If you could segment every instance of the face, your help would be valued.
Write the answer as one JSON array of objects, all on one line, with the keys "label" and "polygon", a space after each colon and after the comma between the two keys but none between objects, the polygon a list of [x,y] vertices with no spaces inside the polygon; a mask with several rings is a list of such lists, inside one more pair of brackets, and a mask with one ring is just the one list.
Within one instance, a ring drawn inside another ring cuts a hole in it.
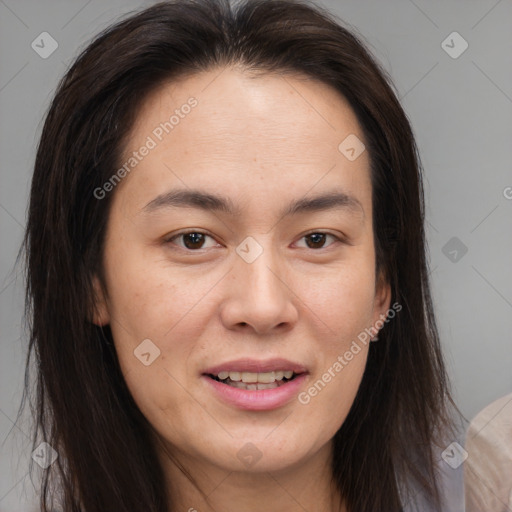
[{"label": "face", "polygon": [[113,194],[104,252],[104,292],[98,305],[96,324],[110,323],[122,371],[133,398],[160,438],[175,454],[229,471],[262,471],[286,469],[324,451],[349,412],[362,378],[369,346],[368,329],[375,325],[389,307],[390,289],[376,278],[372,220],[370,162],[361,128],[346,100],[325,84],[304,77],[269,75],[253,77],[238,69],[215,69],[163,86],[144,101],[126,147],[125,157],[115,178],[95,195]]}]

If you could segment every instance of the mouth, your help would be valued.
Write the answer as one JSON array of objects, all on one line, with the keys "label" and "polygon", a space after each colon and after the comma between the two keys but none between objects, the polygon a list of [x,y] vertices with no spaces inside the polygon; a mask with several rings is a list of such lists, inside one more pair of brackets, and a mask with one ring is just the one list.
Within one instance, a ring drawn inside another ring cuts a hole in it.
[{"label": "mouth", "polygon": [[264,361],[260,361],[252,359],[241,359],[225,363],[218,366],[206,369],[202,374],[207,390],[222,402],[239,409],[257,411],[276,409],[290,403],[307,381],[308,371],[304,366],[285,359],[275,359]]},{"label": "mouth", "polygon": [[256,373],[250,372],[226,371],[222,371],[217,374],[206,374],[212,379],[235,388],[251,391],[274,389],[283,385],[297,377],[301,373],[296,373],[292,370],[280,370],[276,371]]}]

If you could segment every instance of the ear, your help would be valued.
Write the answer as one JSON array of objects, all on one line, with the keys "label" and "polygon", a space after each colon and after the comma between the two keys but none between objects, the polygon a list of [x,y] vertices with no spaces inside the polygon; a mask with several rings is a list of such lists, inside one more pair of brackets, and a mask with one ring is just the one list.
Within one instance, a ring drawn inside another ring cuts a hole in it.
[{"label": "ear", "polygon": [[110,315],[108,310],[108,306],[106,298],[106,294],[100,280],[96,274],[93,278],[94,300],[94,305],[93,303],[94,312],[91,320],[93,324],[98,326],[102,326],[106,325],[110,323]]},{"label": "ear", "polygon": [[[378,331],[384,326],[387,315],[390,308],[391,298],[391,286],[384,273],[381,270],[376,282],[373,317],[373,325]],[[375,336],[379,336],[377,332]]]}]

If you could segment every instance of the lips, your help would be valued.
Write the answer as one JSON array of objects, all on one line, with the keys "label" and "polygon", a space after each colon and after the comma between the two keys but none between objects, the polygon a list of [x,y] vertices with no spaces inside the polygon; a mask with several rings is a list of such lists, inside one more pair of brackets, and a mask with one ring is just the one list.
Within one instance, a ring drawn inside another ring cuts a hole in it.
[{"label": "lips", "polygon": [[209,368],[203,372],[202,376],[208,384],[209,389],[213,390],[214,394],[223,401],[242,409],[249,410],[264,410],[277,408],[290,401],[302,385],[308,372],[304,366],[295,362],[284,359],[276,359],[261,361],[250,359],[240,359],[235,361],[231,361]]}]

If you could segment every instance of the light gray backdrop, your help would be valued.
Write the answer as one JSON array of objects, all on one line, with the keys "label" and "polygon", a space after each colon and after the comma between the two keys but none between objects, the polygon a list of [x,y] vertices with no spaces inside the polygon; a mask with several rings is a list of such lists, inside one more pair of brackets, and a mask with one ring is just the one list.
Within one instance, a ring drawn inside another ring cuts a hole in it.
[{"label": "light gray backdrop", "polygon": [[[448,1],[406,0],[326,0],[321,2],[358,31],[391,75],[415,131],[424,166],[428,214],[428,237],[435,304],[455,396],[461,409],[469,419],[490,402],[512,391],[512,48],[512,0],[452,0]],[[31,173],[42,120],[58,81],[77,54],[95,34],[126,12],[148,6],[154,2],[111,0],[0,0],[0,230],[1,236],[0,265],[0,512],[34,511],[34,492],[27,474],[30,453],[28,418],[15,422],[21,394],[27,342],[22,323],[23,294],[22,272],[13,268],[23,233]]]}]

